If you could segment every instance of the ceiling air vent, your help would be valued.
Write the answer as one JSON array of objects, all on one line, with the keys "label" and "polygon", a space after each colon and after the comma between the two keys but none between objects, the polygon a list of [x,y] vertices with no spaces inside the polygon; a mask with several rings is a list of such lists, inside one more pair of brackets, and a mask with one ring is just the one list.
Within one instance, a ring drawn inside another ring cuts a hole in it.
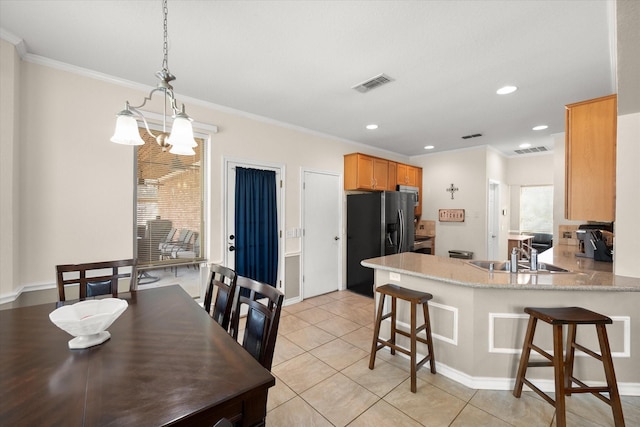
[{"label": "ceiling air vent", "polygon": [[385,74],[381,74],[372,78],[357,85],[351,88],[359,92],[364,93],[383,85],[390,82],[395,80]]},{"label": "ceiling air vent", "polygon": [[476,134],[472,134],[464,136],[462,136],[462,139],[468,139],[473,138],[480,137],[483,135],[479,133]]},{"label": "ceiling air vent", "polygon": [[547,148],[543,146],[538,146],[540,147],[534,147],[523,149],[513,150],[518,154],[528,154],[530,153],[545,152],[549,150]]}]

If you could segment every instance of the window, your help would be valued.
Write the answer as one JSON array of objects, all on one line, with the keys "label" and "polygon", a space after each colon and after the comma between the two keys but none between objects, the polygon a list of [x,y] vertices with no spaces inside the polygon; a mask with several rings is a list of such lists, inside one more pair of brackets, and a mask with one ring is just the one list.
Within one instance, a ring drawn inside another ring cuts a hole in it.
[{"label": "window", "polygon": [[549,233],[553,233],[553,185],[547,185],[545,186],[522,186],[520,193],[520,230],[526,232]]},{"label": "window", "polygon": [[136,188],[136,211],[138,268],[143,271],[154,267],[181,264],[195,264],[204,259],[202,251],[203,211],[204,192],[202,162],[204,151],[204,140],[196,138],[198,146],[193,149],[197,152],[194,156],[175,155],[163,150],[145,129],[140,129],[145,144],[138,147],[137,153]]}]

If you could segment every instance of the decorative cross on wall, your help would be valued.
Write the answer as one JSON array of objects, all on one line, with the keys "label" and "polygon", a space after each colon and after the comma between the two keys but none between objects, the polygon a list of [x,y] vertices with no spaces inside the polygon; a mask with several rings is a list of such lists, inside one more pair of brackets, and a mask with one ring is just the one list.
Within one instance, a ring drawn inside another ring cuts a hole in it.
[{"label": "decorative cross on wall", "polygon": [[446,191],[451,193],[451,198],[453,201],[454,197],[454,192],[458,191],[459,189],[456,187],[455,187],[453,183],[452,183],[450,187],[446,189]]}]

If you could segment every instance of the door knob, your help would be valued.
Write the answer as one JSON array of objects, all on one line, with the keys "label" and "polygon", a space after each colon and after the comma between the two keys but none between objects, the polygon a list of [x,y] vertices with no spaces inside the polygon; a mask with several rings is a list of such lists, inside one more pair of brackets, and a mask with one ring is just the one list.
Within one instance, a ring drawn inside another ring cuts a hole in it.
[{"label": "door knob", "polygon": [[235,246],[231,245],[228,250],[231,252],[235,251]]}]

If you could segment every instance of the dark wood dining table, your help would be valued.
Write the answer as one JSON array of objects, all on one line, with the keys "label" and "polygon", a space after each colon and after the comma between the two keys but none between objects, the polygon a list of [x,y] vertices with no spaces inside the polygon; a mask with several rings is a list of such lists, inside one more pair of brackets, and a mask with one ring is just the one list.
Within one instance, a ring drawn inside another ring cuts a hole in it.
[{"label": "dark wood dining table", "polygon": [[55,303],[4,310],[0,311],[0,426],[212,426],[223,417],[229,419],[239,426],[263,425],[266,414],[267,391],[275,382],[274,377],[234,340],[179,285],[130,292],[118,296],[128,302],[128,308],[108,329],[112,337],[103,344],[83,350],[70,350],[67,343],[72,337],[54,325],[47,315],[57,307]]}]

